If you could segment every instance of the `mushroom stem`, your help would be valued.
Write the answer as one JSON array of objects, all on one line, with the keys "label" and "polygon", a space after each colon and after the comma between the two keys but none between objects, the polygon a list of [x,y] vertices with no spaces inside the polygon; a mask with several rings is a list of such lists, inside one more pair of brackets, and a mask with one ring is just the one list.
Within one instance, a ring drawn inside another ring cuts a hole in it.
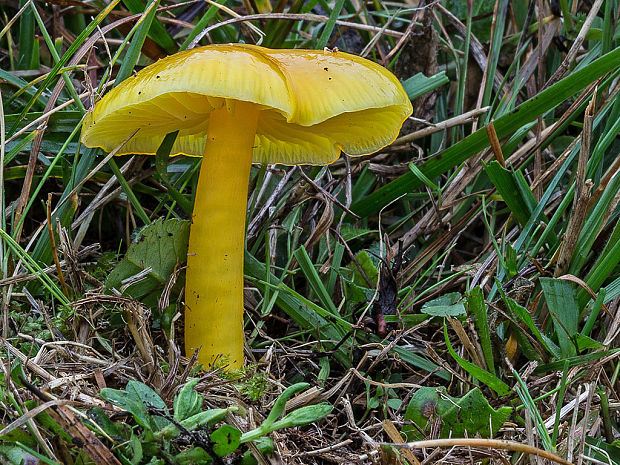
[{"label": "mushroom stem", "polygon": [[196,192],[188,250],[185,296],[185,339],[186,353],[188,357],[199,347],[198,361],[209,367],[221,355],[228,364],[228,369],[243,367],[243,264],[248,184],[258,117],[258,110],[254,104],[240,101],[230,101],[210,114],[208,133]]}]

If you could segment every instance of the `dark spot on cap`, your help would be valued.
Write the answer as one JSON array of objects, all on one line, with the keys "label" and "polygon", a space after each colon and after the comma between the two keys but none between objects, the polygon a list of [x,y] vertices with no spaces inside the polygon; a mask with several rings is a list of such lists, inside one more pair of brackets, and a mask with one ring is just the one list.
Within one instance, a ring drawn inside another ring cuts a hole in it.
[{"label": "dark spot on cap", "polygon": [[326,67],[322,68],[326,71],[328,71],[328,67]]},{"label": "dark spot on cap", "polygon": [[140,91],[139,90],[138,95],[141,95],[142,92]]},{"label": "dark spot on cap", "polygon": [[158,75],[155,77],[158,79],[161,77]]}]

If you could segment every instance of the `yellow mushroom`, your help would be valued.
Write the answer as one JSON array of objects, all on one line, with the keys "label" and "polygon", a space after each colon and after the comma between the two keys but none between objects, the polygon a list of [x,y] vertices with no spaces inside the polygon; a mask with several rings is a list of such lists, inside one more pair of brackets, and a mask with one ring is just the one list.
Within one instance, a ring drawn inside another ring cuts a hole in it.
[{"label": "yellow mushroom", "polygon": [[234,44],[206,46],[169,56],[145,68],[109,92],[96,104],[84,121],[81,140],[84,145],[111,151],[138,129],[138,133],[120,149],[119,154],[154,154],[167,133],[180,131],[170,155],[203,156],[196,193],[189,244],[185,294],[185,347],[188,354],[201,347],[198,360],[209,367],[220,354],[229,361],[229,368],[243,367],[243,260],[247,191],[251,163],[312,164],[330,164],[343,152],[355,156],[374,152],[394,141],[403,122],[412,112],[411,103],[398,79],[387,70],[368,60],[339,51],[293,50],[273,50],[251,45]]}]

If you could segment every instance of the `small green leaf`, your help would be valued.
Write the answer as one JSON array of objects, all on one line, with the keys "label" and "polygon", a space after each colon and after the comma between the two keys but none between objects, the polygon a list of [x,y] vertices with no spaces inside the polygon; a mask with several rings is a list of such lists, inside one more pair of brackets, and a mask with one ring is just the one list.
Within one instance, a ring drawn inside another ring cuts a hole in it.
[{"label": "small green leaf", "polygon": [[113,422],[106,414],[104,410],[99,407],[94,407],[88,411],[88,415],[89,419],[95,423],[107,434],[112,437],[120,437],[121,433],[118,427],[117,423]]},{"label": "small green leaf", "polygon": [[130,380],[127,384],[126,391],[142,401],[148,407],[157,408],[155,409],[161,410],[165,413],[168,412],[166,404],[156,392],[144,383],[134,380]]},{"label": "small green leaf", "polygon": [[297,409],[291,412],[276,422],[272,426],[272,431],[279,429],[300,426],[306,425],[319,420],[325,417],[333,410],[333,406],[327,403],[320,403],[318,404],[305,406]]},{"label": "small green leaf", "polygon": [[5,444],[1,444],[0,447],[0,458],[2,458],[4,463],[11,465],[21,465],[25,463],[27,458],[27,453],[18,447]]},{"label": "small green leaf", "polygon": [[192,378],[185,383],[185,384],[179,391],[175,397],[173,404],[174,418],[176,421],[180,422],[200,412],[203,400],[202,398],[194,388],[199,380],[196,378]]},{"label": "small green leaf", "polygon": [[229,425],[223,425],[210,435],[210,439],[215,443],[213,446],[213,451],[220,457],[224,456],[236,450],[239,446],[242,433],[236,428]]},{"label": "small green leaf", "polygon": [[309,383],[301,382],[302,383],[297,383],[289,387],[283,391],[277,399],[268,416],[263,423],[263,425],[269,425],[275,422],[277,418],[281,416],[284,411],[287,401],[295,394],[305,389],[309,386]]},{"label": "small green leaf", "polygon": [[578,332],[579,310],[574,286],[570,281],[541,277],[540,281],[550,313],[553,319],[555,330],[563,357],[569,357],[576,354],[576,350],[572,339]]},{"label": "small green leaf", "polygon": [[[207,424],[212,425],[224,419],[224,418],[228,412],[237,410],[237,407],[230,407],[226,409],[212,409],[200,412],[180,422],[180,425],[185,429],[189,431],[193,431]],[[169,423],[166,427],[155,433],[155,439],[165,438],[168,439],[176,437],[180,434],[179,430],[173,423]]]},{"label": "small green leaf", "polygon": [[136,422],[141,426],[148,429],[152,429],[150,418],[145,405],[142,401],[133,394],[128,393],[127,391],[108,388],[103,388],[100,393],[101,397],[111,403],[132,414]]},{"label": "small green leaf", "polygon": [[[370,281],[371,286],[375,286],[378,278],[378,269],[367,250],[362,250],[355,255],[356,260]],[[368,288],[368,284],[355,264],[351,264],[347,267],[353,271],[353,283],[362,288]],[[372,288],[372,294],[376,291]]]},{"label": "small green leaf", "polygon": [[185,450],[175,456],[175,463],[182,465],[209,464],[213,462],[213,458],[205,451],[200,447],[192,447]]},{"label": "small green leaf", "polygon": [[129,446],[132,451],[131,463],[134,465],[138,465],[142,461],[143,455],[142,443],[140,437],[132,434],[129,442]]},{"label": "small green leaf", "polygon": [[490,372],[496,374],[493,354],[494,352],[491,341],[487,310],[484,299],[484,295],[481,287],[478,286],[470,290],[467,300],[469,313],[473,316],[474,321],[487,366]]},{"label": "small green leaf", "polygon": [[199,447],[192,447],[185,450],[175,456],[175,463],[182,465],[209,464],[213,462],[213,458],[203,449]]},{"label": "small green leaf", "polygon": [[387,405],[391,408],[395,410],[401,409],[400,408],[402,404],[402,400],[398,398],[389,398],[387,401]]},{"label": "small green leaf", "polygon": [[575,337],[575,341],[577,345],[579,352],[587,349],[594,349],[605,348],[605,346],[599,342],[587,336],[578,333]]},{"label": "small green leaf", "polygon": [[423,313],[433,316],[438,316],[442,317],[449,316],[453,317],[455,316],[464,315],[466,312],[464,305],[461,301],[461,295],[457,292],[445,294],[435,299],[424,304],[420,311]]},{"label": "small green leaf", "polygon": [[414,75],[403,82],[403,87],[409,98],[412,100],[433,90],[449,82],[449,78],[447,76],[445,71],[442,71],[432,76],[428,77],[421,72]]}]

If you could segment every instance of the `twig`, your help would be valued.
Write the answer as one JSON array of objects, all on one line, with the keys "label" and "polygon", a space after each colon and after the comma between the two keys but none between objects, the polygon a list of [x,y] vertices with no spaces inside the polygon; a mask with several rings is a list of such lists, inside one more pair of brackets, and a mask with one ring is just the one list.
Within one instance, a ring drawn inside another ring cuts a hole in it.
[{"label": "twig", "polygon": [[453,447],[457,446],[470,447],[478,447],[507,450],[529,454],[544,458],[563,465],[573,465],[572,463],[554,454],[538,448],[512,441],[504,440],[469,438],[453,438],[449,439],[442,439],[415,441],[401,444],[389,443],[378,443],[381,445],[394,447],[400,449],[418,449],[436,447]]},{"label": "twig", "polygon": [[[272,19],[282,20],[305,21],[324,23],[329,22],[329,17],[321,15],[307,13],[303,14],[279,13],[265,13],[242,16],[220,22],[205,29],[194,38],[188,46],[188,49],[194,48],[198,44],[200,40],[214,30],[227,25],[242,22],[253,20]],[[340,26],[348,27],[371,32],[381,32],[386,35],[399,38],[404,34],[396,31],[379,27],[356,23],[345,21],[337,20],[336,24]]]},{"label": "twig", "polygon": [[470,122],[479,116],[489,111],[491,107],[487,106],[482,108],[476,109],[470,111],[438,123],[433,124],[428,127],[400,137],[395,140],[391,145],[397,145],[410,142],[458,125],[465,124]]},{"label": "twig", "polygon": [[339,443],[328,446],[323,448],[305,452],[300,453],[295,455],[295,457],[304,457],[318,455],[335,450],[348,445],[354,442],[350,439],[347,439]]}]

